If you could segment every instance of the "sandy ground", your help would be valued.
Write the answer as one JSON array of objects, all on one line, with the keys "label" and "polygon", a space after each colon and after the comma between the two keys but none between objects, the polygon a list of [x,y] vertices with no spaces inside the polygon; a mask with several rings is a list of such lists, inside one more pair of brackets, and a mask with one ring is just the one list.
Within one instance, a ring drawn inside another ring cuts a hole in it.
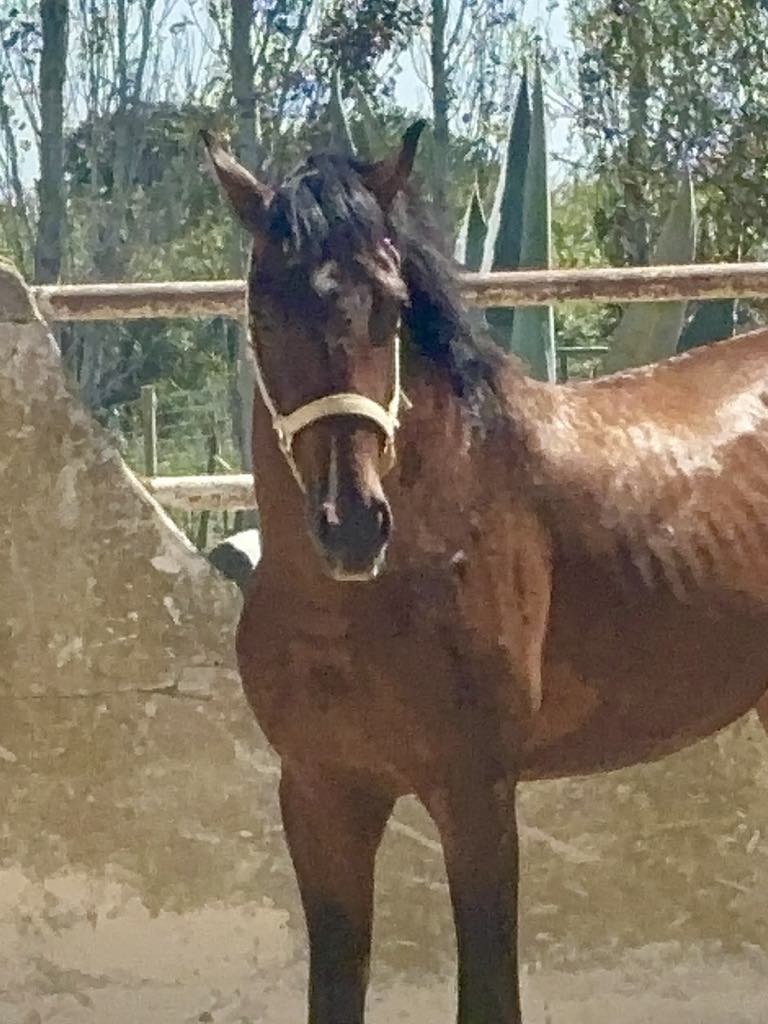
[{"label": "sandy ground", "polygon": [[[0,724],[0,948],[0,1024],[266,1024],[304,1020],[305,944],[295,885],[276,812],[276,765],[234,691],[212,702],[156,696],[7,702]],[[760,731],[748,722],[725,735],[657,765],[604,777],[527,786],[521,797],[524,861],[522,933],[527,1024],[762,1024],[768,1017],[768,927],[764,896],[768,879],[768,743]],[[440,848],[432,825],[414,802],[403,801],[387,836],[379,863],[370,1021],[445,1022],[454,1014],[453,938]]]},{"label": "sandy ground", "polygon": [[[57,932],[38,928],[15,933],[9,926],[1,929],[3,948],[11,953],[11,968],[2,972],[4,992],[0,997],[0,1019],[6,1024],[109,1022],[113,1024],[234,1024],[304,1020],[304,963],[286,913],[275,908],[213,906],[196,913],[149,916],[138,900],[130,900],[94,925],[82,920]],[[708,964],[679,957],[680,950],[650,948],[625,953],[613,968],[566,971],[539,970],[524,976],[525,1007],[530,1024],[598,1024],[621,1021],[625,1024],[752,1024],[766,1021],[766,973],[763,965],[730,958],[714,959]],[[394,971],[391,964],[380,964],[373,981],[369,1018],[375,1024],[393,1021],[426,1023],[451,1020],[454,1008],[453,982],[448,962],[443,971],[419,970],[419,949],[408,947],[413,970]],[[60,897],[81,899],[83,880],[71,878],[51,887]]]}]

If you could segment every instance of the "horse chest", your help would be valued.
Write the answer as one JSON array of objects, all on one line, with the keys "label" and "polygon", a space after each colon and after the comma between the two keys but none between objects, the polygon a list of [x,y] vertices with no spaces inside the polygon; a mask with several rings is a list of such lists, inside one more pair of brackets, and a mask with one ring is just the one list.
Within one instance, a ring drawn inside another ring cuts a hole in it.
[{"label": "horse chest", "polygon": [[431,779],[463,756],[493,755],[494,763],[514,754],[509,705],[512,675],[502,647],[495,644],[486,650],[464,632],[456,612],[456,590],[453,582],[421,579],[415,590],[398,592],[398,601],[390,600],[386,587],[370,599],[362,594],[356,605],[287,604],[273,594],[272,602],[251,599],[244,610],[238,645],[244,688],[263,731],[281,756],[341,763],[352,769],[376,767],[393,778],[402,791],[417,789],[422,779]]}]

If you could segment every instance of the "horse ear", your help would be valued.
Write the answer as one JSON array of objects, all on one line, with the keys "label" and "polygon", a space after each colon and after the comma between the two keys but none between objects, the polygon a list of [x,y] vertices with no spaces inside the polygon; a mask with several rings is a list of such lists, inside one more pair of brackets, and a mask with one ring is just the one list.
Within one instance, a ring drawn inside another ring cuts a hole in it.
[{"label": "horse ear", "polygon": [[245,228],[255,236],[263,230],[265,222],[265,214],[273,195],[272,190],[262,184],[228,152],[224,149],[213,135],[206,130],[201,130],[200,135],[205,145],[218,179],[239,219]]},{"label": "horse ear", "polygon": [[420,137],[427,124],[424,119],[414,122],[404,133],[399,151],[395,154],[371,165],[362,175],[365,185],[375,196],[383,210],[388,210],[398,193],[405,185],[411,174]]}]

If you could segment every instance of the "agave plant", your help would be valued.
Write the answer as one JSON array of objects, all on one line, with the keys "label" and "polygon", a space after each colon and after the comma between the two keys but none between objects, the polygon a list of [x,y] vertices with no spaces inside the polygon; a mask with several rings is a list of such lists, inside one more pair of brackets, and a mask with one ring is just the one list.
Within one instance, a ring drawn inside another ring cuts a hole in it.
[{"label": "agave plant", "polygon": [[734,298],[703,301],[688,322],[677,340],[676,351],[680,353],[705,344],[731,337],[735,333],[737,302]]},{"label": "agave plant", "polygon": [[[519,270],[522,237],[524,192],[531,132],[531,112],[527,72],[521,78],[512,115],[485,242],[482,264],[483,271]],[[489,309],[486,314],[488,322],[502,343],[510,340],[514,318],[514,309]]]},{"label": "agave plant", "polygon": [[[736,300],[716,300],[703,303],[686,323],[688,303],[683,301],[633,303],[626,308],[613,336],[605,367],[609,371],[649,364],[674,354],[730,337],[735,331]],[[696,256],[696,212],[694,191],[690,175],[686,172],[683,176],[653,252],[651,265],[668,265],[693,263]]]},{"label": "agave plant", "polygon": [[485,243],[488,227],[483,208],[478,184],[476,180],[460,229],[455,250],[455,258],[470,271],[477,271],[481,268]]},{"label": "agave plant", "polygon": [[[685,323],[687,302],[643,302],[630,304],[624,311],[611,339],[611,350],[605,361],[605,368],[610,371],[651,363],[674,352]],[[668,213],[651,258],[651,265],[684,264],[693,262],[696,254],[696,212],[693,186],[690,175],[686,173],[679,185],[677,193]]]},{"label": "agave plant", "polygon": [[[532,97],[529,148],[523,194],[523,210],[519,265],[520,269],[543,269],[551,266],[551,199],[548,177],[548,160],[542,76],[540,65],[536,68]],[[557,365],[553,306],[522,307],[515,312],[510,343],[511,350],[522,357],[533,376],[543,380],[556,381]]]},{"label": "agave plant", "polygon": [[[542,68],[537,60],[532,86],[525,68],[519,82],[491,212],[487,222],[477,181],[472,191],[457,237],[455,256],[468,270],[498,271],[548,268],[551,264],[552,232]],[[735,299],[701,303],[693,316],[687,319],[688,302],[636,302],[627,306],[614,332],[604,369],[612,371],[650,363],[678,352],[731,336],[735,328]],[[486,309],[486,319],[499,344],[522,358],[532,376],[555,382],[557,357],[552,306]],[[687,172],[682,178],[654,249],[653,265],[693,263],[696,253],[696,210],[692,179]],[[365,95],[357,86],[353,92],[356,130],[353,134],[342,104],[338,75],[334,80],[327,116],[335,140],[349,152],[357,151],[367,157],[380,147],[384,133]]]},{"label": "agave plant", "polygon": [[[551,259],[551,204],[549,187],[545,116],[541,67],[537,64],[531,91],[526,70],[522,74],[514,106],[491,214],[486,228],[482,221],[482,207],[476,192],[470,198],[457,255],[472,270],[480,238],[484,237],[481,269],[493,271],[544,268],[549,267]],[[522,358],[533,377],[554,381],[556,377],[556,355],[552,306],[535,307],[487,309],[486,319],[499,343]]]}]

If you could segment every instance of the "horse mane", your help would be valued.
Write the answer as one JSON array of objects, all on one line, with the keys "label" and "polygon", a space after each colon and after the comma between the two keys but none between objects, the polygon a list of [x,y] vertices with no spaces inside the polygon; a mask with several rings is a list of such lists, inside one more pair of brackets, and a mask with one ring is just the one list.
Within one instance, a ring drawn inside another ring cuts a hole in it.
[{"label": "horse mane", "polygon": [[310,267],[331,259],[348,266],[358,254],[373,252],[386,238],[391,240],[401,255],[401,274],[410,296],[402,312],[402,331],[406,360],[415,353],[426,363],[447,372],[454,392],[473,413],[484,420],[496,416],[503,404],[498,371],[510,362],[487,332],[482,314],[466,309],[460,294],[457,263],[446,254],[438,230],[411,186],[398,195],[389,214],[385,214],[361,178],[371,165],[335,154],[314,154],[279,186],[271,207],[270,235],[290,257]]}]

